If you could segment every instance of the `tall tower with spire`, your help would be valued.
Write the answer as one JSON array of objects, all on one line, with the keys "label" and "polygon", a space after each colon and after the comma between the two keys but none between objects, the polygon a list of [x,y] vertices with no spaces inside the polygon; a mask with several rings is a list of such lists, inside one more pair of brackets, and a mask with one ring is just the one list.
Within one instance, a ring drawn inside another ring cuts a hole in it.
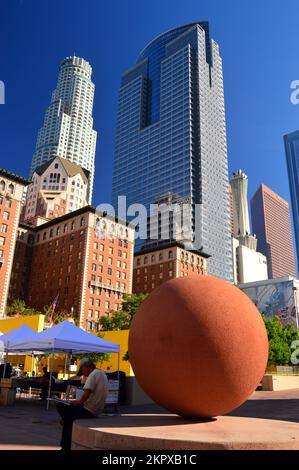
[{"label": "tall tower with spire", "polygon": [[249,217],[248,200],[248,176],[241,170],[234,172],[230,184],[231,189],[232,223],[232,253],[234,280],[236,284],[258,281],[263,280],[268,278],[267,265],[266,257],[261,253],[257,251],[257,239],[255,234],[251,234]]},{"label": "tall tower with spire", "polygon": [[95,157],[97,133],[93,128],[93,107],[95,87],[91,79],[92,73],[92,68],[88,61],[74,55],[75,56],[65,58],[60,65],[57,86],[53,92],[51,102],[46,111],[43,126],[38,133],[36,148],[32,159],[31,170],[31,176],[35,169],[57,156],[68,160],[79,165],[89,172],[88,191],[88,202],[91,203],[92,198],[95,163]]},{"label": "tall tower with spire", "polygon": [[234,232],[233,236],[238,240],[241,245],[246,246],[251,249],[256,250],[257,245],[257,241],[255,235],[251,235],[249,218],[248,199],[248,176],[241,170],[237,170],[239,171],[234,172],[230,183],[232,191],[233,209],[233,220]]}]

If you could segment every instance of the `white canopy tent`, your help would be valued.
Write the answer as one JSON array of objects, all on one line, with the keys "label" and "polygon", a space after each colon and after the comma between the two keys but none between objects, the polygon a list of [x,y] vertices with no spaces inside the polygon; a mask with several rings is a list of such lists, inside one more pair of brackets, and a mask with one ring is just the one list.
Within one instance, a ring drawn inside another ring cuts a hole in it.
[{"label": "white canopy tent", "polygon": [[[77,327],[72,323],[68,321],[65,321],[44,331],[36,334],[23,340],[15,341],[10,344],[9,352],[26,352],[39,351],[45,354],[52,354],[56,353],[69,354],[108,353],[118,353],[118,371],[120,360],[120,348],[119,344],[113,343],[93,335]],[[51,393],[52,371],[52,362],[51,362],[48,396],[50,400]]]},{"label": "white canopy tent", "polygon": [[17,351],[17,352],[40,351],[44,353],[73,353],[77,354],[92,353],[119,353],[120,349],[119,345],[108,341],[93,335],[77,327],[72,323],[68,321],[63,321],[63,322],[44,331],[27,337],[22,340],[17,340],[10,343],[9,350],[10,352]]}]

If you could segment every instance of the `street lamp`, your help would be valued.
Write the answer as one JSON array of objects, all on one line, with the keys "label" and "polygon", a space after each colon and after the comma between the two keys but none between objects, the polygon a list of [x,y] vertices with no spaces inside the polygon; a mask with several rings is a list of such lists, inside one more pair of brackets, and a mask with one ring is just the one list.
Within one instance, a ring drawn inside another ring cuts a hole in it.
[{"label": "street lamp", "polygon": [[298,314],[298,303],[297,294],[298,288],[295,286],[293,286],[292,289],[294,293],[294,301],[295,307],[296,323],[296,328],[299,329]]}]

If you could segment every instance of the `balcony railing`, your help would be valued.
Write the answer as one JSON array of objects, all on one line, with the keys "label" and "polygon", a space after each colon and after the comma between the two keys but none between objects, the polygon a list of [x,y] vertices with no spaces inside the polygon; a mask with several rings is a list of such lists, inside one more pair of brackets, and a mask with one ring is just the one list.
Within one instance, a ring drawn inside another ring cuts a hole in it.
[{"label": "balcony railing", "polygon": [[121,293],[126,293],[126,289],[122,288],[119,288],[115,286],[104,283],[91,280],[89,283],[91,287],[92,286],[97,287],[113,291]]}]

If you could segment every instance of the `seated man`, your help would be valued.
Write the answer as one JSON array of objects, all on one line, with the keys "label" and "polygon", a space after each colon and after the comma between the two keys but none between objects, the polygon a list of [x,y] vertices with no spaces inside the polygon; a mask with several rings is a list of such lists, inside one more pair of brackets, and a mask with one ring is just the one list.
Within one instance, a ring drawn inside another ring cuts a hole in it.
[{"label": "seated man", "polygon": [[88,358],[83,358],[80,363],[80,368],[86,380],[85,384],[83,388],[84,392],[79,400],[71,401],[70,405],[62,403],[57,403],[57,412],[62,416],[63,426],[61,444],[62,450],[71,450],[72,427],[73,423],[76,419],[88,419],[98,417],[103,412],[108,391],[108,381],[106,376],[103,372],[96,368],[92,361]]}]

